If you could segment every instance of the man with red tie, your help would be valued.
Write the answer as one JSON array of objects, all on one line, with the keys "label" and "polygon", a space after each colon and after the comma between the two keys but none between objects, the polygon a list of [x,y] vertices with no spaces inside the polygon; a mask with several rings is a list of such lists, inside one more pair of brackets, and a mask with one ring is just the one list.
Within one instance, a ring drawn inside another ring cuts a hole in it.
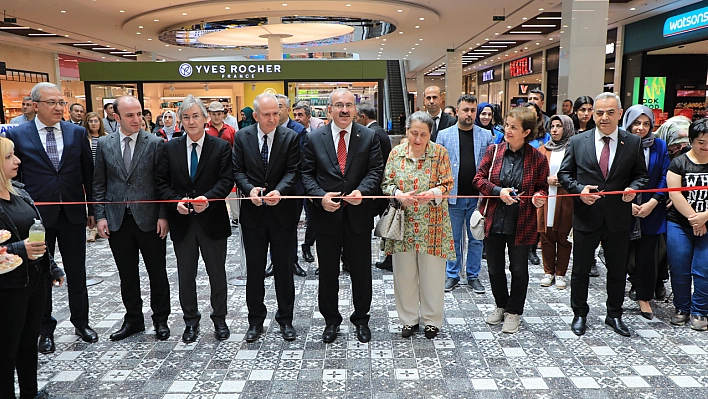
[{"label": "man with red tie", "polygon": [[301,179],[307,195],[316,196],[310,216],[314,222],[319,264],[319,310],[325,319],[326,325],[322,338],[325,343],[334,342],[343,318],[338,310],[339,272],[339,262],[342,249],[349,255],[349,270],[352,282],[352,294],[354,311],[349,320],[355,325],[357,338],[361,342],[367,342],[372,338],[368,324],[372,293],[371,268],[371,231],[376,210],[374,201],[360,197],[375,195],[382,180],[383,166],[380,143],[374,131],[353,122],[353,116],[356,111],[356,99],[348,89],[337,89],[330,94],[328,108],[333,118],[331,123],[309,133],[303,151],[301,169]]}]

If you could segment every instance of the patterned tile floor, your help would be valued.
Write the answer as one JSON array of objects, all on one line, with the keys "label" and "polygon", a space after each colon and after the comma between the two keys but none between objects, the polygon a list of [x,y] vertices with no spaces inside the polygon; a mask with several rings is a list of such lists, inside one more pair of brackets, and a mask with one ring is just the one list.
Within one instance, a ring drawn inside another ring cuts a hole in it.
[{"label": "patterned tile floor", "polygon": [[[107,337],[120,326],[124,310],[120,298],[118,275],[106,240],[89,244],[88,273],[105,278],[103,283],[90,287],[91,324],[99,334],[99,343],[87,344],[75,337],[70,323],[65,289],[57,289],[55,315],[59,321],[56,336],[57,352],[49,356],[40,355],[39,383],[52,392],[74,398],[516,398],[708,398],[708,334],[667,324],[671,308],[669,303],[653,303],[656,318],[650,322],[640,318],[637,303],[625,301],[625,320],[632,332],[632,338],[623,338],[604,325],[604,275],[592,280],[588,334],[580,339],[572,334],[568,324],[572,318],[568,290],[538,287],[543,269],[530,265],[531,280],[520,332],[510,335],[501,333],[501,325],[489,327],[483,320],[494,304],[484,264],[481,278],[488,291],[481,296],[462,286],[445,295],[445,319],[441,334],[434,340],[427,340],[420,333],[411,339],[401,339],[394,299],[392,274],[373,268],[372,339],[367,345],[357,342],[351,325],[342,324],[342,333],[335,343],[327,345],[320,342],[324,321],[317,309],[317,278],[310,263],[307,278],[296,277],[296,304],[294,324],[299,334],[297,341],[283,342],[273,318],[276,301],[271,279],[266,279],[270,327],[258,342],[249,344],[242,340],[248,326],[244,287],[229,286],[229,325],[233,335],[225,342],[216,341],[209,318],[209,282],[202,266],[198,278],[199,296],[203,321],[199,341],[187,346],[179,340],[184,327],[178,300],[176,261],[169,241],[168,272],[172,289],[171,339],[159,343],[150,330],[114,344]],[[237,245],[238,229],[229,244],[228,276],[239,276],[240,256]],[[351,290],[348,275],[340,276],[340,312],[350,314]],[[147,276],[143,270],[143,297],[148,305]],[[146,325],[150,325],[149,307],[145,307]],[[378,249],[378,240],[372,240],[372,246]]]}]

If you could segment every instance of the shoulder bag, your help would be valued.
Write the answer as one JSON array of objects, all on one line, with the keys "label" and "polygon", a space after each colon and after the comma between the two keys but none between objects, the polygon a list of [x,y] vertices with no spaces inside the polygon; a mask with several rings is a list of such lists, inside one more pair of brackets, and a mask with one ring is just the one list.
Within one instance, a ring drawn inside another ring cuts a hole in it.
[{"label": "shoulder bag", "polygon": [[[478,201],[477,207],[470,218],[469,224],[472,235],[476,240],[483,240],[485,237],[485,220],[486,210],[488,206],[488,199],[484,199],[485,203],[484,211],[480,212],[480,204],[482,200]],[[497,154],[498,146],[499,145],[495,144],[494,154],[492,163],[491,163],[488,176],[488,180],[492,179],[491,178],[491,172],[494,166]]]},{"label": "shoulder bag", "polygon": [[392,199],[389,202],[389,206],[379,220],[375,228],[374,233],[375,236],[391,240],[395,240],[398,241],[403,240],[405,227],[404,226],[404,209],[396,200]]}]

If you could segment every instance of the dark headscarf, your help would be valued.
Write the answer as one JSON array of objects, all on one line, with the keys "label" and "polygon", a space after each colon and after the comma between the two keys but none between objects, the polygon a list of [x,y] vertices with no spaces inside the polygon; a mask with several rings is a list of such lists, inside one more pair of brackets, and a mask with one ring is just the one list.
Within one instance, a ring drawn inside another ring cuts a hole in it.
[{"label": "dark headscarf", "polygon": [[252,125],[256,123],[254,119],[253,120],[253,116],[254,110],[250,107],[246,107],[241,110],[244,114],[245,115],[245,119],[241,121],[240,120],[241,127],[244,127]]},{"label": "dark headscarf", "polygon": [[551,138],[547,143],[544,144],[545,148],[551,151],[557,151],[566,148],[569,142],[570,137],[574,135],[575,131],[573,121],[569,116],[563,115],[556,115],[550,118],[549,124],[555,120],[559,120],[563,127],[563,134],[559,141],[555,141]]},{"label": "dark headscarf", "polygon": [[483,102],[478,105],[477,110],[475,121],[475,125],[476,125],[480,127],[491,131],[493,129],[494,125],[494,118],[492,117],[489,124],[486,126],[483,125],[480,120],[480,115],[484,108],[489,107],[492,112],[492,114],[494,110],[491,104],[487,102]]}]

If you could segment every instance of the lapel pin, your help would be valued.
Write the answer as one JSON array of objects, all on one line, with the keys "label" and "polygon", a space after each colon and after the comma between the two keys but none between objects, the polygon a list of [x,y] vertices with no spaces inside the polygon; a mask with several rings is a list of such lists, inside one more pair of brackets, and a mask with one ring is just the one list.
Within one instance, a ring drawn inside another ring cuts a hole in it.
[{"label": "lapel pin", "polygon": [[624,142],[622,141],[620,141],[620,144],[624,145]]},{"label": "lapel pin", "polygon": [[360,134],[355,135],[358,137],[360,137]]}]

